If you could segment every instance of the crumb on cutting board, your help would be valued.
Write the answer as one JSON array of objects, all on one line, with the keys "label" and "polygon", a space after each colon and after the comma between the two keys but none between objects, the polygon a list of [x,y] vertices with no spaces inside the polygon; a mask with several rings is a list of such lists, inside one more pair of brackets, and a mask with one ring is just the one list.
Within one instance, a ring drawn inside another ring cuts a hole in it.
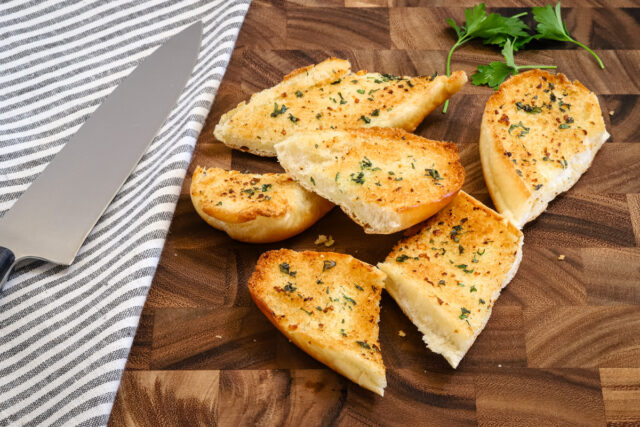
[{"label": "crumb on cutting board", "polygon": [[403,330],[399,330],[398,333],[399,336],[401,337],[405,337],[406,335],[406,334]]},{"label": "crumb on cutting board", "polygon": [[325,247],[329,247],[333,245],[335,242],[332,236],[330,235],[327,237],[328,236],[320,234],[313,244],[320,245],[324,244]]},{"label": "crumb on cutting board", "polygon": [[556,258],[560,261],[566,260],[565,259],[565,255],[563,254],[560,255]]}]

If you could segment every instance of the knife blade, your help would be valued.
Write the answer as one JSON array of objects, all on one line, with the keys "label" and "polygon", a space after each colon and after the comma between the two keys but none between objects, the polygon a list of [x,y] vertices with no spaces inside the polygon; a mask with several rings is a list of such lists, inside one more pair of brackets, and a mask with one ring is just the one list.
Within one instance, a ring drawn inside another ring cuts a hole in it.
[{"label": "knife blade", "polygon": [[82,244],[120,188],[134,169],[174,107],[190,76],[199,53],[202,34],[202,22],[197,22],[170,38],[137,66],[102,103],[57,154],[51,162],[0,220],[0,290],[14,265],[25,258],[41,259],[64,265],[71,264]]}]

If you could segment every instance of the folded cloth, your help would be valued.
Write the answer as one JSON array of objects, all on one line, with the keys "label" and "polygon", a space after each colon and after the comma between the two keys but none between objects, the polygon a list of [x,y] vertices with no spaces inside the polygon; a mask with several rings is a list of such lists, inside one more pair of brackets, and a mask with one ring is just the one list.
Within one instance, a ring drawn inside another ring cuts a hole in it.
[{"label": "folded cloth", "polygon": [[0,216],[7,211],[101,102],[134,67],[165,40],[200,19],[205,29],[199,58],[187,87],[151,146],[89,236],[70,268],[39,262],[17,270],[0,293],[0,425],[106,425],[118,386],[193,150],[229,60],[250,0],[195,1],[191,0],[44,0],[0,2],[0,191]]}]

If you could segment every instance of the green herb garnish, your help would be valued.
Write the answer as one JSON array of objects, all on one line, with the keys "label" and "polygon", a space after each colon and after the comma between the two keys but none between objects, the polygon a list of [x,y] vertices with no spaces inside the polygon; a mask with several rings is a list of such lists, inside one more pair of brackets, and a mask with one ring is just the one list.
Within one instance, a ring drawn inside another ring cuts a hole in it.
[{"label": "green herb garnish", "polygon": [[475,86],[487,85],[496,90],[503,81],[513,74],[518,74],[519,70],[536,68],[543,69],[554,69],[558,66],[544,65],[525,65],[519,66],[514,63],[514,42],[509,38],[505,43],[501,52],[505,59],[505,62],[496,61],[492,62],[488,65],[481,65],[477,67],[477,72],[471,76],[472,82]]},{"label": "green herb garnish", "polygon": [[[516,49],[522,46],[531,39],[526,31],[529,27],[519,18],[527,14],[526,12],[511,17],[507,17],[494,13],[487,15],[485,11],[485,6],[482,2],[481,4],[465,9],[465,24],[460,27],[451,19],[446,20],[448,24],[452,26],[457,35],[458,39],[449,52],[446,61],[446,75],[451,76],[450,66],[451,58],[454,50],[471,40],[477,38],[481,38],[485,44],[496,44],[500,46],[504,46],[507,40],[520,38],[522,40],[516,45]],[[445,103],[442,113],[446,113],[448,106],[448,99]]]},{"label": "green herb garnish", "polygon": [[570,42],[576,44],[589,52],[595,58],[601,69],[604,69],[605,67],[598,55],[585,45],[572,38],[568,32],[565,23],[562,19],[561,14],[561,4],[559,1],[554,8],[548,3],[545,7],[532,7],[534,18],[538,23],[536,29],[537,33],[535,36],[536,39],[546,39]]}]

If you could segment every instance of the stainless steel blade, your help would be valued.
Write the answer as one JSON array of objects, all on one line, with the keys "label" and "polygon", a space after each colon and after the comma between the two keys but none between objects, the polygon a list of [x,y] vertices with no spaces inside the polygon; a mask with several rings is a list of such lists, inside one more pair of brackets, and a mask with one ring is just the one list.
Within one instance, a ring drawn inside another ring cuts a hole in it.
[{"label": "stainless steel blade", "polygon": [[90,231],[127,178],[133,170],[174,107],[190,76],[199,52],[203,23],[198,22],[172,37],[148,57],[128,76],[117,87],[96,110],[12,207],[0,220],[0,245],[12,250],[16,258],[35,257],[61,264],[70,264]]}]

